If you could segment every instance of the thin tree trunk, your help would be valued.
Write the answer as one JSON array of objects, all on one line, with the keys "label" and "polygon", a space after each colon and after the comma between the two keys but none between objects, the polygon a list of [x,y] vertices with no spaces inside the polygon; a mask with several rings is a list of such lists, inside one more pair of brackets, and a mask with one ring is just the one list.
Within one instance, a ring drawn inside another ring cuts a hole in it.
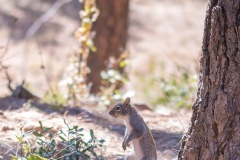
[{"label": "thin tree trunk", "polygon": [[97,48],[97,52],[90,54],[88,60],[88,64],[91,70],[91,72],[88,77],[88,81],[92,83],[91,93],[96,93],[100,90],[99,88],[101,84],[101,80],[100,73],[103,69],[104,71],[107,67],[108,61],[111,56],[117,59],[125,49],[127,40],[128,17],[129,7],[129,0],[97,0],[97,6],[100,10],[100,14],[97,20],[94,25],[94,30],[96,31],[96,35],[94,41],[95,45]]},{"label": "thin tree trunk", "polygon": [[182,140],[181,148],[179,154],[179,159],[188,160],[240,160],[240,65],[239,36],[240,14],[240,1],[232,0],[209,0],[208,8],[206,14],[202,53],[202,57],[200,61],[200,80],[197,98],[193,106],[193,114],[191,120],[191,125],[188,131]]}]

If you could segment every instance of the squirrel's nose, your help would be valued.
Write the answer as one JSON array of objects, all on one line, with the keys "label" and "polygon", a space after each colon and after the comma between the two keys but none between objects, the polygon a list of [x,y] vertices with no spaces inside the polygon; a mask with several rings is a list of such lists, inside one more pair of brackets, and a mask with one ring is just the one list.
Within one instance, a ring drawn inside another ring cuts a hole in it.
[{"label": "squirrel's nose", "polygon": [[112,110],[108,112],[110,113],[109,114],[112,116],[113,116],[113,114]]}]

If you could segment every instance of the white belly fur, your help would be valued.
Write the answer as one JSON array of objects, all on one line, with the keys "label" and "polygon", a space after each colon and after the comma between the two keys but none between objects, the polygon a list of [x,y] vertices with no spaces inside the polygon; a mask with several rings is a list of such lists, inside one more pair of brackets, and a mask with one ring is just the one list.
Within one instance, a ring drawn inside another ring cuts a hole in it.
[{"label": "white belly fur", "polygon": [[127,135],[130,134],[131,130],[132,132],[132,127],[130,126],[129,119],[128,117],[124,117],[124,121],[126,128],[125,133],[125,137],[127,133]]},{"label": "white belly fur", "polygon": [[[138,139],[134,139],[133,141],[132,139],[133,146],[134,148],[135,160],[140,160],[144,157],[143,156],[141,149],[140,144]],[[126,135],[128,136],[132,130],[132,127],[130,126],[129,119],[128,117],[124,117],[124,121],[126,126],[125,135],[126,137]]]},{"label": "white belly fur", "polygon": [[140,160],[144,157],[143,156],[141,149],[140,144],[138,139],[134,139],[136,140],[133,140],[134,151],[135,155],[135,160]]}]

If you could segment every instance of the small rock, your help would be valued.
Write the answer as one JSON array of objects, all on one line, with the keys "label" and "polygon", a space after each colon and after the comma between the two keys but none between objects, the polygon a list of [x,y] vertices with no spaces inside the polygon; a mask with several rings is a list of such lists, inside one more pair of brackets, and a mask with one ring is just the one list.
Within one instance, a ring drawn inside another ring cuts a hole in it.
[{"label": "small rock", "polygon": [[145,104],[134,104],[135,107],[139,110],[144,110],[153,111],[153,109],[147,105]]},{"label": "small rock", "polygon": [[[40,126],[35,126],[37,125],[28,124],[30,125],[25,126],[23,130],[25,131],[23,132],[26,132],[32,130],[36,131],[37,132],[41,132],[42,130]],[[49,130],[51,131],[49,132],[56,133],[57,133],[57,130],[53,128]],[[46,127],[45,125],[44,127]]]},{"label": "small rock", "polygon": [[3,131],[5,132],[9,130],[13,130],[15,129],[7,126],[3,126],[2,128],[2,132]]}]

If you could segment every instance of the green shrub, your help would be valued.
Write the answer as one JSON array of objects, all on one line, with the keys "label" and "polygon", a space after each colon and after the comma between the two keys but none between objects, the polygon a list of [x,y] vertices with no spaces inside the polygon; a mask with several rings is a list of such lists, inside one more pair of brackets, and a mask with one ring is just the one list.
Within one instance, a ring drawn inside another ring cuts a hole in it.
[{"label": "green shrub", "polygon": [[96,101],[97,101],[99,106],[106,107],[108,107],[117,102],[124,99],[124,98],[133,96],[133,91],[127,91],[124,89],[124,85],[129,81],[128,76],[126,72],[126,68],[129,62],[129,58],[128,57],[129,53],[126,51],[122,53],[121,54],[117,59],[112,57],[109,58],[107,68],[101,71],[100,75],[101,77],[101,81],[100,92],[95,95],[92,95]]},{"label": "green shrub", "polygon": [[[103,157],[99,153],[100,149],[105,141],[104,139],[98,140],[95,136],[93,130],[90,130],[89,135],[90,133],[90,139],[86,141],[83,132],[84,129],[77,126],[70,127],[64,120],[64,122],[67,128],[67,133],[62,130],[56,133],[52,132],[52,127],[44,127],[41,121],[39,121],[40,127],[40,131],[36,131],[32,130],[25,133],[24,134],[21,128],[21,135],[17,137],[19,143],[20,149],[17,155],[12,155],[12,160],[61,160],[59,159],[68,160],[76,160],[83,159],[85,160],[94,158],[98,160],[103,160]],[[34,140],[27,140],[31,134],[34,138]]]},{"label": "green shrub", "polygon": [[161,77],[160,80],[159,85],[161,86],[162,90],[160,95],[154,102],[155,104],[159,104],[160,103],[167,106],[172,105],[171,107],[176,106],[174,107],[181,108],[189,108],[191,107],[194,100],[197,89],[197,76],[195,75],[191,75],[187,70],[183,69],[181,71],[179,76],[171,75],[170,74],[169,78],[165,78]]},{"label": "green shrub", "polygon": [[154,78],[154,72],[156,72],[153,68],[151,72],[150,73],[152,74],[143,76],[137,75],[140,81],[140,84],[145,84],[137,87],[140,88],[138,92],[140,92],[142,97],[153,106],[155,106],[162,105],[167,107],[182,108],[187,108],[189,109],[191,107],[196,95],[197,89],[198,76],[195,74],[190,73],[186,68],[181,67],[177,67],[177,70],[175,74],[170,74],[163,71],[156,76]]}]

